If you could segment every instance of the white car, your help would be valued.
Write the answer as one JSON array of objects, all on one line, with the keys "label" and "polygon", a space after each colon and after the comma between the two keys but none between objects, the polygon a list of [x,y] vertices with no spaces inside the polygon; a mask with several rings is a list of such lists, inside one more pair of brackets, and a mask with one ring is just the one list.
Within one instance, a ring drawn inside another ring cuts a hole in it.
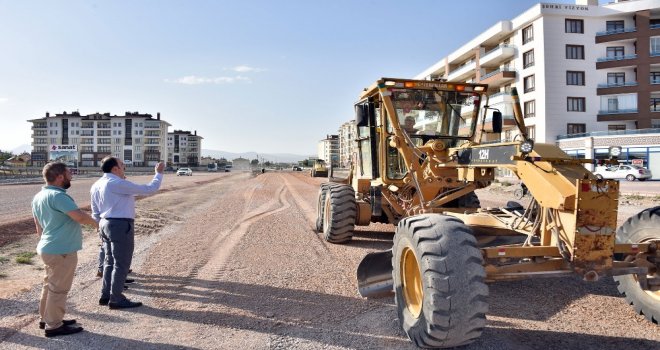
[{"label": "white car", "polygon": [[189,168],[180,168],[177,172],[177,176],[192,176],[192,170]]},{"label": "white car", "polygon": [[636,178],[640,181],[644,181],[651,178],[652,174],[650,170],[644,168],[636,165],[620,165],[616,166],[612,166],[608,167],[604,166],[596,167],[594,174],[598,179],[625,179],[629,181],[634,181]]}]

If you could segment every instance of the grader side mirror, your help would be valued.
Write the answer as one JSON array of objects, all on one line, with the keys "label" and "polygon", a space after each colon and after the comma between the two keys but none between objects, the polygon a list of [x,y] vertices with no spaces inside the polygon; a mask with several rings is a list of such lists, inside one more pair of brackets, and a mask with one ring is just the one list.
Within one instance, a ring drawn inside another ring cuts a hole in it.
[{"label": "grader side mirror", "polygon": [[355,119],[357,127],[366,127],[375,123],[375,109],[374,103],[370,102],[368,103],[364,103],[355,105],[356,113]]},{"label": "grader side mirror", "polygon": [[360,127],[368,126],[368,105],[366,104],[355,105],[355,116],[356,124],[359,128]]},{"label": "grader side mirror", "polygon": [[493,111],[492,116],[492,122],[491,120],[492,126],[492,132],[495,133],[501,133],[502,131],[502,122],[503,124],[502,117],[502,113],[499,111]]}]

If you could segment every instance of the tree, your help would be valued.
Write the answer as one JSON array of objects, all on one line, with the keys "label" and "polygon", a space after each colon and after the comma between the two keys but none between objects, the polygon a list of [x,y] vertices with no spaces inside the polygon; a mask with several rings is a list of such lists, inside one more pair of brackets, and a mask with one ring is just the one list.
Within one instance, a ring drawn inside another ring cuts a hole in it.
[{"label": "tree", "polygon": [[258,159],[254,159],[252,160],[251,160],[250,164],[253,165],[258,165],[259,163]]},{"label": "tree", "polygon": [[14,156],[14,155],[12,152],[8,151],[4,151],[0,150],[0,163],[1,163],[10,158]]}]

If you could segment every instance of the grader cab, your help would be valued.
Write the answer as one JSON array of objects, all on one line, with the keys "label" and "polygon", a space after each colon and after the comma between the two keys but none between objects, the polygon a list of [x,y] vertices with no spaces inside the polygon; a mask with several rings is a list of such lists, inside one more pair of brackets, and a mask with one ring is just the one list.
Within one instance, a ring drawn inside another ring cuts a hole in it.
[{"label": "grader cab", "polygon": [[[590,160],[573,159],[555,145],[535,143],[527,136],[517,94],[513,88],[514,120],[520,135],[512,142],[498,142],[502,126],[502,113],[488,107],[487,85],[383,78],[363,92],[355,106],[358,129],[357,148],[348,178],[341,182],[323,183],[319,192],[316,228],[329,243],[351,242],[354,226],[382,222],[396,225],[392,250],[368,254],[357,268],[358,290],[364,298],[394,294],[400,322],[408,337],[419,347],[453,347],[468,344],[481,335],[488,309],[488,282],[529,278],[556,277],[578,274],[586,281],[596,281],[605,276],[614,276],[619,289],[638,312],[654,323],[660,321],[660,207],[644,210],[617,229],[619,181],[598,179],[582,165]],[[520,179],[533,198],[525,208],[513,201],[501,208],[482,208],[474,191],[492,184],[498,169],[507,169]]]}]

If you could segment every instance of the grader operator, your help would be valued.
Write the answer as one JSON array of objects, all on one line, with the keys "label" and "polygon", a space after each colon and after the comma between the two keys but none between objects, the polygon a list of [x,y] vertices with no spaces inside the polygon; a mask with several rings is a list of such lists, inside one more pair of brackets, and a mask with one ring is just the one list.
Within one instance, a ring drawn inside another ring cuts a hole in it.
[{"label": "grader operator", "polygon": [[[481,335],[488,309],[488,282],[529,278],[556,277],[578,274],[586,281],[594,281],[606,276],[613,276],[627,301],[650,321],[657,323],[660,318],[660,207],[644,210],[616,229],[619,181],[598,179],[582,165],[590,160],[573,159],[554,145],[535,143],[527,136],[517,94],[513,88],[514,120],[520,134],[514,142],[497,142],[502,128],[502,113],[488,107],[487,85],[382,78],[363,92],[355,106],[358,129],[357,149],[346,181],[323,183],[319,192],[316,228],[328,242],[345,243],[352,239],[354,226],[382,222],[396,225],[392,250],[367,254],[357,269],[359,293],[367,298],[394,293],[400,323],[408,336],[419,347],[454,347],[470,343]],[[497,169],[507,169],[518,176],[533,198],[526,209],[514,202],[503,208],[481,208],[474,191],[492,184]]]}]

